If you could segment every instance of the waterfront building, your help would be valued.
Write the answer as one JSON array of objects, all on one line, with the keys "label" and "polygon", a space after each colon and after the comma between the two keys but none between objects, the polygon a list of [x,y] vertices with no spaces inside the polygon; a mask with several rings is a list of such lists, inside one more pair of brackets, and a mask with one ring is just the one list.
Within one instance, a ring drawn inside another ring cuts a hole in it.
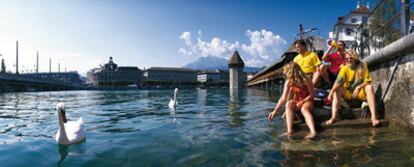
[{"label": "waterfront building", "polygon": [[125,87],[130,86],[134,87],[137,86],[141,86],[142,80],[142,76],[143,72],[138,67],[128,66],[118,66],[115,62],[114,64],[113,59],[111,56],[109,62],[100,68],[90,70],[88,76],[92,81],[92,85],[96,87]]},{"label": "waterfront building", "polygon": [[77,71],[72,71],[68,72],[54,72],[48,73],[50,72],[34,73],[20,73],[19,75],[23,77],[32,78],[36,78],[46,80],[61,82],[65,83],[70,84],[77,87],[81,86],[85,84],[85,82],[78,73]]},{"label": "waterfront building", "polygon": [[365,6],[361,5],[358,4],[354,10],[353,10],[345,16],[340,16],[337,21],[335,25],[334,24],[333,32],[329,32],[329,38],[332,39],[344,41],[348,48],[352,47],[355,41],[358,46],[360,43],[360,39],[356,38],[358,30],[359,25],[364,21],[368,19],[367,18],[370,12],[369,5]]},{"label": "waterfront building", "polygon": [[93,74],[101,68],[94,68],[92,69],[88,71],[87,70],[86,77],[86,84],[90,86],[94,85],[93,84],[93,82],[95,79],[93,78]]},{"label": "waterfront building", "polygon": [[216,69],[217,70],[204,70],[199,72],[197,77],[197,81],[201,83],[201,84],[210,83],[214,84],[223,83],[228,83],[229,81],[229,71],[220,70]]},{"label": "waterfront building", "polygon": [[196,84],[197,82],[197,72],[198,71],[187,68],[167,67],[153,67],[146,69],[144,72],[144,76],[146,80],[145,82],[149,84],[162,85],[169,85],[190,84]]},{"label": "waterfront building", "polygon": [[242,88],[244,87],[245,77],[244,72],[243,74],[244,63],[239,54],[237,50],[236,50],[231,57],[228,65],[229,69],[229,83],[230,89],[237,89]]}]

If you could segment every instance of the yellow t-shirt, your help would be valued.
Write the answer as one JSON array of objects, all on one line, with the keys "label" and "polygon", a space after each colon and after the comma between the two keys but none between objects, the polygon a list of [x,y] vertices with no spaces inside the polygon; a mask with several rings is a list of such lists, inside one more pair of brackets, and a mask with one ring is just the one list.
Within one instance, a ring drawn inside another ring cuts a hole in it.
[{"label": "yellow t-shirt", "polygon": [[364,72],[362,75],[362,80],[356,82],[356,70],[351,68],[348,64],[344,64],[340,70],[337,77],[336,82],[337,82],[343,86],[346,90],[352,91],[359,85],[365,82],[371,82],[372,80],[371,76],[365,64],[363,65],[364,71]]},{"label": "yellow t-shirt", "polygon": [[316,53],[308,51],[303,54],[305,55],[299,54],[294,58],[294,62],[295,62],[300,66],[304,73],[313,73],[316,71],[316,67],[320,65],[321,63]]}]

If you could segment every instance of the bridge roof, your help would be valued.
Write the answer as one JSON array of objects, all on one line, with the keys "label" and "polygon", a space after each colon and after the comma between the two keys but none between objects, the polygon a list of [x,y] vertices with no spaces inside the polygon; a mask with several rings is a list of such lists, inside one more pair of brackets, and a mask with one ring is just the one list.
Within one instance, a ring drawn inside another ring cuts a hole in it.
[{"label": "bridge roof", "polygon": [[[273,78],[277,76],[277,75],[281,75],[282,71],[281,68],[286,64],[293,60],[293,59],[297,54],[296,50],[293,44],[294,43],[292,43],[279,59],[274,62],[254,75],[251,79],[247,81],[248,85],[252,85],[257,84],[262,82],[266,82],[269,78]],[[324,39],[320,37],[314,36],[309,37],[305,38],[307,45],[308,50],[316,52],[318,56],[322,56],[324,48]]]}]

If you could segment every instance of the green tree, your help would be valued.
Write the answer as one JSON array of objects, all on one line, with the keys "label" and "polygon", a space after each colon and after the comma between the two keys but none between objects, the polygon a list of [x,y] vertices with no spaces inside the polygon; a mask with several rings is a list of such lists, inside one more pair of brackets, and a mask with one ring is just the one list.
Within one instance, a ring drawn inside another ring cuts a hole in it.
[{"label": "green tree", "polygon": [[399,17],[394,17],[399,11],[399,0],[385,0],[377,9],[372,15],[369,21],[368,28],[368,37],[369,41],[373,46],[377,48],[381,48],[387,45],[400,38],[400,21]]}]

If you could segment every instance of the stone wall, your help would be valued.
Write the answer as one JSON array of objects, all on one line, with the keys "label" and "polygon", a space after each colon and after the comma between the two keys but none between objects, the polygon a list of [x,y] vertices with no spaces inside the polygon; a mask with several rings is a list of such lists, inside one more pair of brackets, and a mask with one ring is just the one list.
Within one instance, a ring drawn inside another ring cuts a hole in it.
[{"label": "stone wall", "polygon": [[[414,53],[410,53],[412,54],[403,55],[395,72],[394,77],[391,83],[384,99],[385,109],[385,118],[389,120],[393,124],[399,127],[407,128],[414,131]],[[385,92],[386,86],[389,79],[393,70],[395,63],[399,58],[394,58],[394,59],[381,62],[370,66],[370,70],[373,80],[374,87],[381,97]]]}]

